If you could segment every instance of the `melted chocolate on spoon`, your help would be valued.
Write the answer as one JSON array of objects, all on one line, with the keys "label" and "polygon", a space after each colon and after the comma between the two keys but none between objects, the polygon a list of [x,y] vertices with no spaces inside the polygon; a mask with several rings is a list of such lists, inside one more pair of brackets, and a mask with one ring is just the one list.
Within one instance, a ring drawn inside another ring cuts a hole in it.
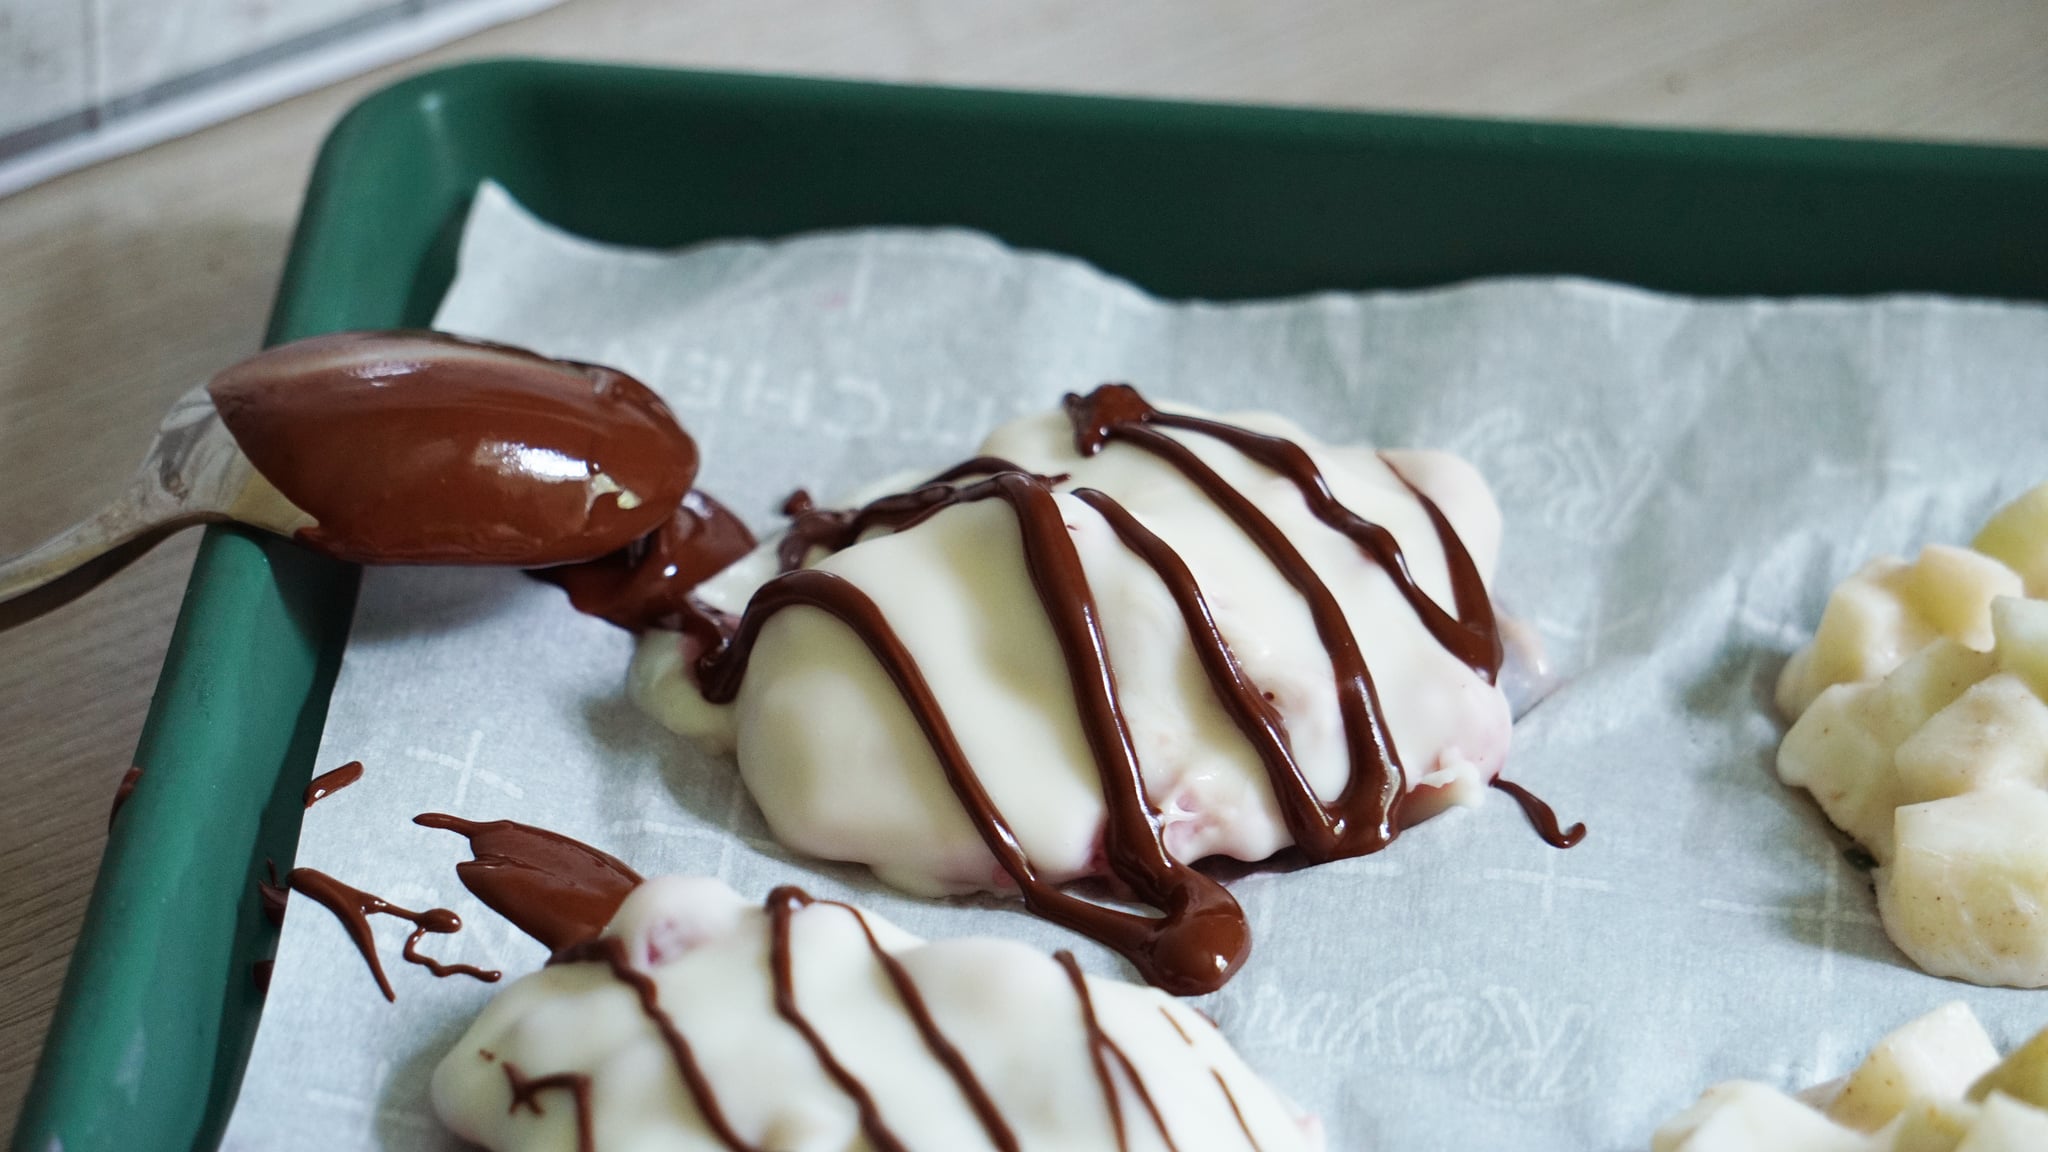
[{"label": "melted chocolate on spoon", "polygon": [[224,423],[257,471],[317,524],[300,530],[299,539],[333,556],[358,563],[484,564],[535,567],[591,560],[624,547],[665,524],[688,491],[697,469],[697,448],[654,392],[624,373],[431,332],[365,333],[325,335],[274,348],[216,375],[207,390]]},{"label": "melted chocolate on spoon", "polygon": [[536,570],[531,575],[564,588],[575,609],[635,632],[657,627],[688,634],[709,647],[731,628],[730,618],[698,601],[692,593],[696,587],[753,549],[755,537],[735,515],[706,493],[692,489],[660,529],[618,551],[590,562]]}]

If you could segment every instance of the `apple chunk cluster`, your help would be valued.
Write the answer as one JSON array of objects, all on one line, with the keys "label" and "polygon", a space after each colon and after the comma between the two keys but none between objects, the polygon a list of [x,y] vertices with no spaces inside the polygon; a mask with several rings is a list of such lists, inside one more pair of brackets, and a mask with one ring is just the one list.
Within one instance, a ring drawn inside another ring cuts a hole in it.
[{"label": "apple chunk cluster", "polygon": [[1992,1041],[1966,1004],[1953,1001],[1885,1036],[1849,1076],[1791,1096],[1761,1082],[1732,1081],[1709,1087],[1696,1104],[1661,1126],[1651,1140],[1652,1152],[2041,1152],[2048,1144],[2048,1029],[2001,1060]]},{"label": "apple chunk cluster", "polygon": [[1784,783],[1808,789],[1830,819],[1873,855],[1880,914],[1890,938],[1924,971],[1986,985],[2048,986],[2048,597],[2048,484],[2000,509],[1968,549],[1933,545],[1912,562],[1881,557],[1843,583],[1831,597],[1814,641],[1791,660],[1779,682],[1778,703],[1795,721],[1779,749],[1777,768]]}]

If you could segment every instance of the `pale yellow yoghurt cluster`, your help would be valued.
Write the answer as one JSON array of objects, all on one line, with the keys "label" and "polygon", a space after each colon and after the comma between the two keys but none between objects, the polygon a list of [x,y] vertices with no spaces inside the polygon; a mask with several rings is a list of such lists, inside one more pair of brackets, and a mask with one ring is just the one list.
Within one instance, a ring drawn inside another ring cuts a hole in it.
[{"label": "pale yellow yoghurt cluster", "polygon": [[1994,515],[1968,549],[1931,544],[1912,562],[1887,557],[1872,561],[1834,591],[1812,644],[1792,658],[1778,684],[1778,704],[1795,722],[1779,750],[1777,770],[1783,782],[1808,789],[1832,821],[1873,855],[1879,908],[1888,935],[1916,964],[1929,973],[1990,985],[2048,986],[2048,484],[2019,497]]},{"label": "pale yellow yoghurt cluster", "polygon": [[1850,1075],[1792,1096],[1757,1081],[1730,1081],[1713,1086],[1691,1107],[1661,1126],[1651,1140],[1651,1152],[2040,1152],[2048,1146],[2048,1031],[2044,1031],[2002,1059],[1992,1041],[1967,1005],[1953,1001],[1885,1036]]}]

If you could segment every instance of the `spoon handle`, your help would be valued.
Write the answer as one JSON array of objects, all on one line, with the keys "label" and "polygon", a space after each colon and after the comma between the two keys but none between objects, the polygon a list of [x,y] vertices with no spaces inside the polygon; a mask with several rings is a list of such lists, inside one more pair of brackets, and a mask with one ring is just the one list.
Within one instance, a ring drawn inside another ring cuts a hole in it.
[{"label": "spoon handle", "polygon": [[194,524],[227,519],[220,513],[196,512],[170,519],[151,519],[126,496],[92,518],[77,525],[21,557],[0,564],[0,632],[15,627],[82,596],[177,531]]},{"label": "spoon handle", "polygon": [[0,564],[0,631],[14,627],[81,596],[174,532],[195,524],[230,519],[254,472],[222,425],[203,388],[187,394],[169,411],[144,463],[125,492],[103,510],[25,554]]}]

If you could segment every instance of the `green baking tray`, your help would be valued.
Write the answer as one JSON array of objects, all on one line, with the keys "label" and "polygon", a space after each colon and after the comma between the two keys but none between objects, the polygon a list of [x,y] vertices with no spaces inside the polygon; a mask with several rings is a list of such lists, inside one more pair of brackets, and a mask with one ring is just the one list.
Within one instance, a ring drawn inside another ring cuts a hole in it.
[{"label": "green baking tray", "polygon": [[[2048,300],[2048,151],[1635,130],[902,87],[501,60],[431,71],[370,96],[332,131],[313,176],[268,333],[275,342],[337,329],[425,324],[451,277],[458,230],[477,182],[494,178],[545,219],[601,241],[656,246],[864,225],[964,225],[1020,245],[1071,253],[1165,296],[1225,298],[1422,285],[1504,274],[1575,274],[1697,294],[1860,294],[1912,291]],[[262,1005],[249,969],[276,946],[252,887],[268,859],[287,868],[354,597],[356,572],[261,535],[213,528],[204,541],[135,760],[147,772],[115,824],[34,1085],[12,1141],[17,1152],[106,1152],[214,1147],[239,1085]]]}]

